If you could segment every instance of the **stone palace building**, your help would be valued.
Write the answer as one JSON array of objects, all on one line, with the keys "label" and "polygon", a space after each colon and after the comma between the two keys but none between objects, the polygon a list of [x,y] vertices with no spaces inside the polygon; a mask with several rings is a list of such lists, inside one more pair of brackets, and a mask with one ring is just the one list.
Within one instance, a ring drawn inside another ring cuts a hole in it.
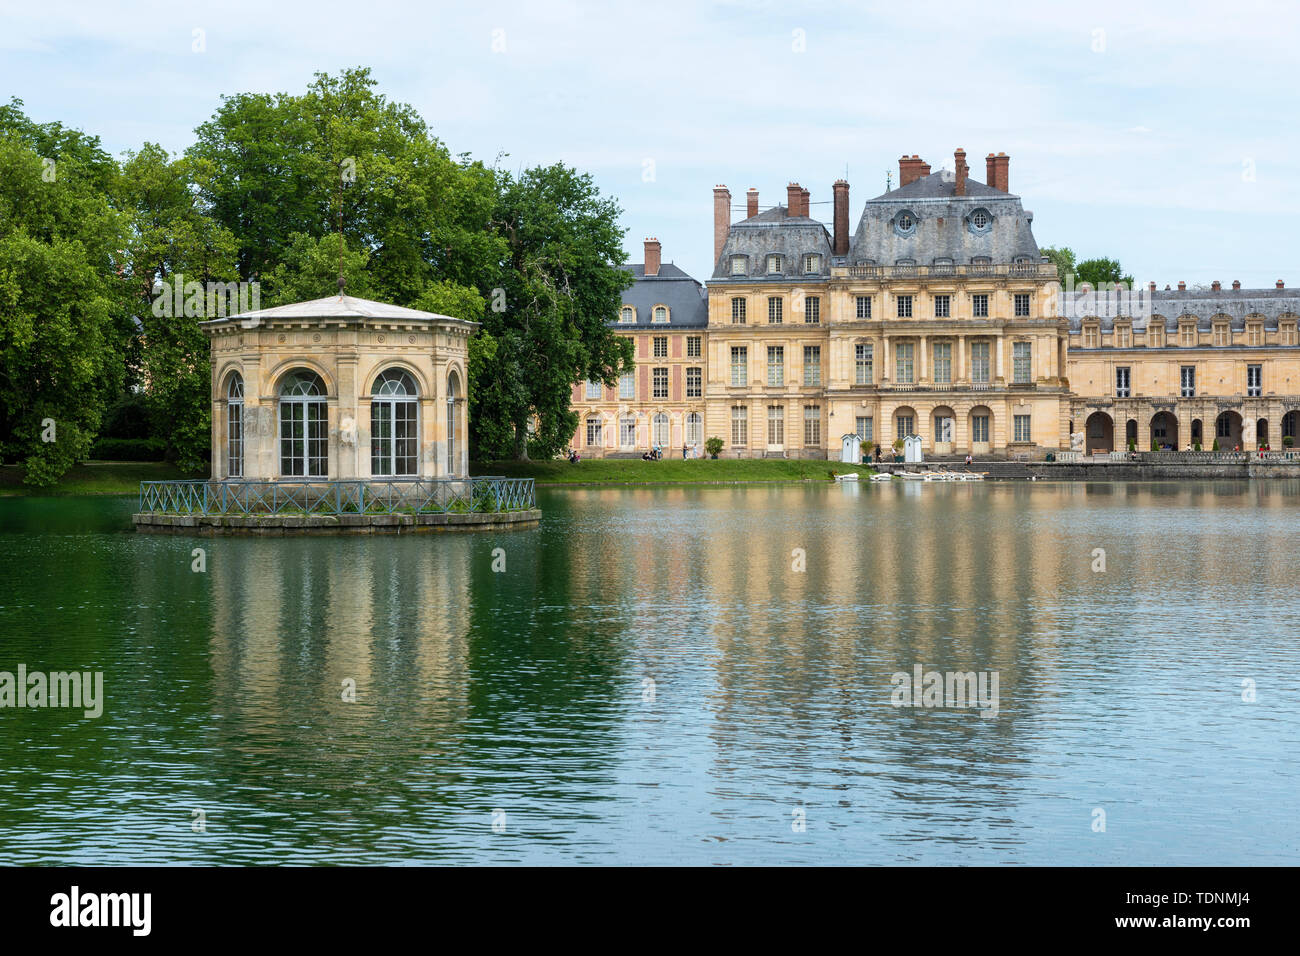
[{"label": "stone palace building", "polygon": [[646,240],[644,264],[629,266],[635,278],[612,325],[635,342],[635,365],[613,385],[577,383],[571,401],[581,420],[572,445],[583,456],[637,455],[657,445],[667,454],[702,455],[706,437],[720,437],[727,457],[781,456],[856,461],[861,440],[887,447],[908,435],[920,435],[926,454],[1040,457],[1050,452],[1173,449],[1281,446],[1300,426],[1300,299],[1279,281],[1274,289],[1230,288],[1120,291],[1062,290],[1053,264],[1041,255],[1032,232],[1033,217],[1009,188],[1009,156],[988,154],[985,183],[971,178],[963,149],[955,151],[952,169],[934,170],[915,154],[899,160],[899,186],[867,201],[852,232],[848,182],[834,182],[831,227],[810,216],[810,191],[790,183],[784,204],[761,210],[757,190],[748,190],[744,219],[732,222],[732,195],[724,185],[714,188],[714,271],[706,286],[662,259],[658,240]]}]

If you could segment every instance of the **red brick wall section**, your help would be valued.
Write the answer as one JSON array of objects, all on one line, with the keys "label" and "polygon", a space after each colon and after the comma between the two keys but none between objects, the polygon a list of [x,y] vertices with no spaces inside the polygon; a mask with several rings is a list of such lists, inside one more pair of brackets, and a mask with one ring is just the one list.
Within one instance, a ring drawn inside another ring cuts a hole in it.
[{"label": "red brick wall section", "polygon": [[657,276],[660,270],[661,260],[661,243],[655,238],[651,237],[644,241],[644,275],[649,276]]},{"label": "red brick wall section", "polygon": [[729,235],[730,220],[731,216],[730,206],[731,198],[729,190],[725,185],[719,185],[714,188],[714,238],[715,242],[714,257],[716,262]]},{"label": "red brick wall section", "polygon": [[849,185],[846,180],[836,180],[833,186],[833,253],[838,256],[847,255],[849,239],[848,233],[849,223]]},{"label": "red brick wall section", "polygon": [[757,215],[759,211],[758,203],[759,201],[759,195],[757,189],[751,187],[747,192],[747,216],[751,218]]},{"label": "red brick wall section", "polygon": [[674,365],[672,371],[671,399],[674,401],[680,401],[682,397],[682,367],[679,365]]}]

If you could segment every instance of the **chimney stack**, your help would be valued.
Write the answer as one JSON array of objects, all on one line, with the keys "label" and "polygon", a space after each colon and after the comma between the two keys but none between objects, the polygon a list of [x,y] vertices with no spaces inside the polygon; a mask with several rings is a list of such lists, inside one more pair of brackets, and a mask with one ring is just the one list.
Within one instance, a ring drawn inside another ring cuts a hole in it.
[{"label": "chimney stack", "polygon": [[715,263],[719,257],[729,235],[731,212],[730,208],[731,196],[728,188],[724,185],[719,185],[714,187],[714,215]]},{"label": "chimney stack", "polygon": [[909,156],[904,155],[899,162],[899,188],[906,186],[925,175],[929,174],[930,167],[916,155]]},{"label": "chimney stack", "polygon": [[986,157],[986,185],[1004,192],[1009,192],[1009,158],[1005,152],[995,154],[991,153]]},{"label": "chimney stack", "polygon": [[1149,292],[1155,293],[1157,287],[1155,281],[1149,281]]},{"label": "chimney stack", "polygon": [[1284,289],[1284,281],[1280,279],[1276,281],[1276,289]]},{"label": "chimney stack", "polygon": [[798,216],[801,197],[801,187],[796,183],[789,183],[787,187],[787,217]]},{"label": "chimney stack", "polygon": [[807,188],[802,188],[800,194],[800,214],[804,217],[810,217],[810,192]]},{"label": "chimney stack", "polygon": [[1239,280],[1234,280],[1232,284],[1232,289],[1235,291],[1241,289],[1241,284]]},{"label": "chimney stack", "polygon": [[849,241],[848,233],[849,219],[849,183],[845,180],[839,179],[833,185],[833,255],[842,256],[847,254]]},{"label": "chimney stack", "polygon": [[1216,292],[1221,291],[1221,284],[1219,280],[1214,280],[1211,286],[1211,290]]},{"label": "chimney stack", "polygon": [[1186,285],[1185,281],[1178,281],[1178,291],[1186,291]]},{"label": "chimney stack", "polygon": [[966,154],[964,149],[958,148],[954,152],[955,190],[955,195],[960,196],[966,196],[966,185],[969,168],[966,162]]},{"label": "chimney stack", "polygon": [[747,217],[751,218],[757,215],[759,211],[759,194],[756,188],[752,187],[747,190]]},{"label": "chimney stack", "polygon": [[657,238],[647,237],[644,243],[644,275],[648,277],[659,275],[661,261],[661,245]]}]

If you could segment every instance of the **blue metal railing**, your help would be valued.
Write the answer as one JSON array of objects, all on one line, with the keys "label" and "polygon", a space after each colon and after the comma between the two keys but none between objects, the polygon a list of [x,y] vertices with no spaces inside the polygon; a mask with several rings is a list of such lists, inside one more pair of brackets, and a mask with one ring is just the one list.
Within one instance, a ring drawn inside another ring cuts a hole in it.
[{"label": "blue metal railing", "polygon": [[226,480],[141,481],[139,497],[139,513],[187,515],[272,515],[295,514],[335,515],[350,514],[490,513],[535,509],[535,479],[484,476],[472,478],[287,481]]}]

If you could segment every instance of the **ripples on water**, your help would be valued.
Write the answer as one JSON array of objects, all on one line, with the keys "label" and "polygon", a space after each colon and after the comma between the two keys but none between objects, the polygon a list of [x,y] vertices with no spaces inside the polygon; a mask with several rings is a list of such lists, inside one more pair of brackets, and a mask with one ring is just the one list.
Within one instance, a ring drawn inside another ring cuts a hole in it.
[{"label": "ripples on water", "polygon": [[[131,534],[129,499],[0,500],[0,669],[104,670],[107,704],[98,721],[67,710],[0,710],[0,863],[261,863],[606,862],[661,863],[1296,863],[1300,725],[1295,529],[1300,484],[1227,482],[1186,485],[767,486],[543,491],[540,529],[499,535],[291,539],[195,539]],[[924,669],[999,672],[1001,713],[891,707],[891,674]],[[207,548],[207,573],[190,572],[192,547]],[[1242,702],[1242,679],[1256,680],[1258,702]],[[507,572],[491,572],[496,547],[505,549]],[[1093,573],[1094,548],[1106,550],[1106,573]],[[1106,832],[1092,832],[1094,808],[1106,811]],[[206,833],[191,831],[194,809],[206,812]],[[357,702],[341,700],[347,679],[356,680]],[[792,571],[795,548],[806,553],[806,572]],[[791,828],[801,808],[807,832]]]}]

